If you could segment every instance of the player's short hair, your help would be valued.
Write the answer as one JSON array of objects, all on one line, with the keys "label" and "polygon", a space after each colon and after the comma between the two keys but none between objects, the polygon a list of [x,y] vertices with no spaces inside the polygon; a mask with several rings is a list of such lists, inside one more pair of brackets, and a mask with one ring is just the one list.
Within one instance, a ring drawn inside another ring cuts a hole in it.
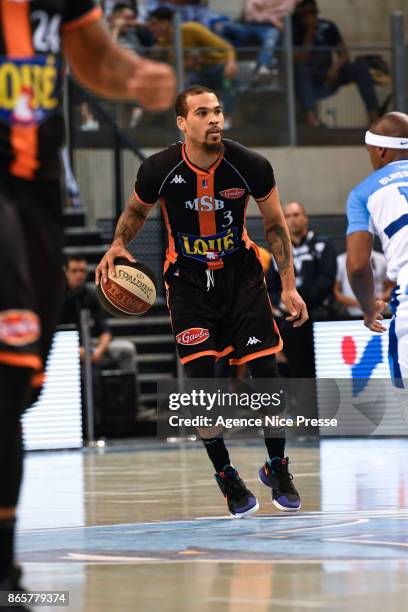
[{"label": "player's short hair", "polygon": [[159,21],[166,21],[173,22],[174,12],[172,9],[163,6],[156,9],[152,11],[148,14],[148,19],[156,19]]},{"label": "player's short hair", "polygon": [[175,110],[176,116],[181,116],[185,118],[187,117],[188,112],[187,97],[192,96],[200,95],[204,93],[215,93],[207,87],[203,86],[195,85],[197,86],[192,86],[182,91],[177,97],[175,103]]}]

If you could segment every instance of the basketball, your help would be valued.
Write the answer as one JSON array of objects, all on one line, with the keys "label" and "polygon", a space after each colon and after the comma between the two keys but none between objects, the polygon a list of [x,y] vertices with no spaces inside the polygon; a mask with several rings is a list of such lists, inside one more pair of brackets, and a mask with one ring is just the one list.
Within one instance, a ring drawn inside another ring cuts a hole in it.
[{"label": "basketball", "polygon": [[124,258],[116,258],[115,265],[116,277],[112,277],[109,273],[107,283],[101,281],[97,287],[97,294],[103,308],[111,315],[117,317],[126,317],[139,316],[144,314],[152,307],[156,300],[157,288],[157,282],[154,274],[150,268],[145,264],[139,261],[133,263]]}]

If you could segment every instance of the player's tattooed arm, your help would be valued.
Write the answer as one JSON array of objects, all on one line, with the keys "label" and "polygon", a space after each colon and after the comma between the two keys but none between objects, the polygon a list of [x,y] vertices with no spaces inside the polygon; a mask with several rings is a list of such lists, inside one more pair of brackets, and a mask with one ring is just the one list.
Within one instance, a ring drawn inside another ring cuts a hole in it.
[{"label": "player's tattooed arm", "polygon": [[258,206],[263,218],[266,238],[276,263],[281,279],[283,288],[291,289],[295,289],[295,280],[292,253],[292,247],[286,221],[281,207],[278,189],[275,185],[275,187],[266,199],[261,201],[257,201]]},{"label": "player's tattooed arm", "polygon": [[287,310],[288,314],[285,320],[292,321],[294,327],[298,327],[304,323],[308,318],[307,308],[303,300],[297,291],[296,286],[292,253],[292,247],[288,230],[281,206],[277,187],[275,187],[266,199],[257,202],[260,211],[263,217],[266,237],[280,274],[282,289],[281,296],[281,300]]},{"label": "player's tattooed arm", "polygon": [[120,242],[123,246],[127,246],[137,235],[143,226],[148,215],[151,207],[141,204],[136,198],[134,193],[128,200],[128,205],[119,218],[116,229],[114,238],[114,242]]},{"label": "player's tattooed arm", "polygon": [[266,226],[266,238],[278,268],[281,278],[293,273],[293,265],[291,252],[291,245],[287,229],[285,226],[278,223],[273,223]]},{"label": "player's tattooed arm", "polygon": [[152,206],[147,206],[140,203],[136,198],[134,193],[129,200],[128,205],[121,215],[118,221],[113,242],[96,268],[95,277],[96,285],[100,282],[107,282],[108,272],[111,276],[115,276],[115,267],[114,263],[116,258],[123,257],[132,262],[136,261],[132,253],[127,250],[127,246],[137,235],[143,226]]}]

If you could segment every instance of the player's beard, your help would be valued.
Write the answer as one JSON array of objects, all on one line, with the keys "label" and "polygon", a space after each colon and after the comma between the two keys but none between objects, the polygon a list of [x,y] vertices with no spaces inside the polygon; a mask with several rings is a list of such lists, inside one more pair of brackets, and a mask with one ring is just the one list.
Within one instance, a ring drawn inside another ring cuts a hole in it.
[{"label": "player's beard", "polygon": [[224,145],[221,139],[219,142],[215,142],[211,143],[206,141],[203,144],[203,148],[205,152],[210,154],[217,153],[221,154],[224,150]]}]

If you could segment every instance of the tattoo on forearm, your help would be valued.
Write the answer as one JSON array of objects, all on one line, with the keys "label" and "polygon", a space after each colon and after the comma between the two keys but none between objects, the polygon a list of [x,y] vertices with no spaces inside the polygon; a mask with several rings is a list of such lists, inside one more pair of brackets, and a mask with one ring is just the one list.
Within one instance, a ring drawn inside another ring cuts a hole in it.
[{"label": "tattoo on forearm", "polygon": [[133,207],[128,207],[122,214],[118,222],[115,234],[115,239],[119,238],[123,241],[124,245],[128,245],[136,236],[144,224],[146,217],[141,211]]},{"label": "tattoo on forearm", "polygon": [[278,224],[274,224],[266,227],[266,237],[277,265],[280,275],[285,274],[289,271],[292,271],[291,256],[291,245],[285,227]]}]

